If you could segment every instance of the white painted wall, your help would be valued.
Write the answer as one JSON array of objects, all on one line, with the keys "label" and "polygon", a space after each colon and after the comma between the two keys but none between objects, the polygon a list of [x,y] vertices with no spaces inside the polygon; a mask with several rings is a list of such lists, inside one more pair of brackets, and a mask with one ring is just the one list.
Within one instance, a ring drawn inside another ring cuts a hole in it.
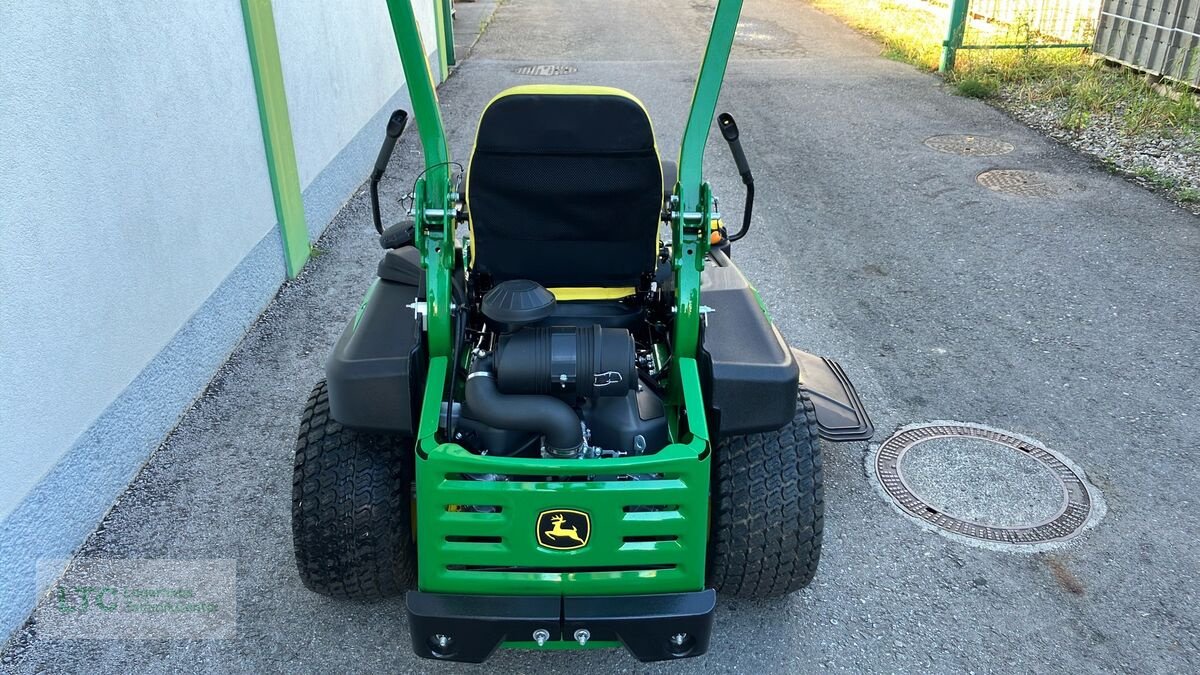
[{"label": "white painted wall", "polygon": [[276,224],[239,1],[141,2],[7,0],[0,3],[0,427],[0,521],[171,338],[239,262]]},{"label": "white painted wall", "polygon": [[[34,561],[70,555],[213,374],[284,279],[284,265],[266,162],[240,0],[0,0],[0,639],[24,620],[35,601]],[[368,174],[390,107],[403,104],[402,73],[384,0],[273,0],[308,229],[315,236]],[[435,49],[434,0],[413,0],[429,52]]]},{"label": "white painted wall", "polygon": [[[385,0],[272,0],[302,189],[307,188],[315,178],[403,85],[404,79]],[[437,50],[434,0],[412,0],[427,54]],[[361,174],[365,178],[370,169],[367,165]]]}]

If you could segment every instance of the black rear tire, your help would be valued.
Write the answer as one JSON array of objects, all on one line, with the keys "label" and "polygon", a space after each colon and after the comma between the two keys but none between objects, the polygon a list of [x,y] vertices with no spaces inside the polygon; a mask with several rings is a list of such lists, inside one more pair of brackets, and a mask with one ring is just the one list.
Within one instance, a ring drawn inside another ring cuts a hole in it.
[{"label": "black rear tire", "polygon": [[412,456],[411,440],[402,437],[370,434],[348,429],[331,418],[325,380],[314,386],[303,415],[295,451],[293,482],[292,523],[295,556],[300,577],[307,588],[327,596],[351,599],[375,599],[397,594],[414,586],[416,567],[416,554],[412,534],[411,508]]},{"label": "black rear tire", "polygon": [[816,412],[806,396],[801,395],[795,419],[779,431],[729,438],[715,449],[713,527],[710,539],[709,582],[721,595],[747,598],[766,598],[783,596],[807,586],[817,571],[822,542],[823,518],[823,480]]}]

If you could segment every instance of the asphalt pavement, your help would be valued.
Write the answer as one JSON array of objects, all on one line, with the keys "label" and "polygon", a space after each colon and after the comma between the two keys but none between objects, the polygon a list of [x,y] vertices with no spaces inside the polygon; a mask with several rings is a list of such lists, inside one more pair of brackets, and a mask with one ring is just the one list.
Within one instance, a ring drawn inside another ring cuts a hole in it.
[{"label": "asphalt pavement", "polygon": [[[1059,550],[1017,554],[968,546],[919,528],[883,501],[864,468],[868,444],[825,445],[826,511],[824,556],[813,586],[784,600],[720,602],[710,654],[687,662],[646,666],[617,650],[559,653],[503,652],[481,668],[422,662],[410,653],[402,599],[371,603],[335,602],[305,591],[294,572],[289,524],[292,444],[300,411],[326,355],[370,282],[379,256],[363,190],[337,216],[301,278],[287,284],[205,393],[119,501],[79,555],[96,557],[237,559],[237,637],[210,641],[56,641],[29,625],[8,643],[0,668],[17,672],[693,672],[1195,672],[1200,669],[1200,514],[1196,502],[1200,438],[1200,323],[1200,221],[979,101],[954,96],[933,76],[880,56],[880,46],[796,0],[748,0],[720,104],[735,115],[758,182],[754,229],[734,250],[790,343],[840,360],[858,386],[883,437],[906,423],[948,419],[992,425],[1032,437],[1071,459],[1105,495],[1108,513],[1098,525]],[[676,153],[713,2],[704,0],[509,0],[498,7],[486,32],[439,93],[455,158],[465,159],[480,110],[498,90],[521,83],[585,83],[621,86],[645,100],[665,155]],[[977,173],[994,168],[1035,170],[1056,177],[1057,195],[1027,198],[992,191],[976,183]],[[719,136],[713,133],[705,166],[727,214],[741,214],[741,184]],[[996,158],[935,153],[922,142],[938,134],[978,134],[1008,141],[1016,150]],[[383,194],[393,204],[422,165],[413,133],[398,148]],[[518,67],[563,64],[578,71],[555,77],[522,76]]]}]

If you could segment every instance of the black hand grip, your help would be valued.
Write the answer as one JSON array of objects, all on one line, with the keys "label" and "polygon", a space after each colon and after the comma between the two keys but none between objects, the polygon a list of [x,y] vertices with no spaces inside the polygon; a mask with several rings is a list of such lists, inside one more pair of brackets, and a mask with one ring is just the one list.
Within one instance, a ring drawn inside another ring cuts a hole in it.
[{"label": "black hand grip", "polygon": [[734,118],[728,113],[721,113],[718,117],[718,125],[722,134],[729,146],[746,189],[746,198],[741,228],[735,233],[727,237],[730,242],[738,241],[746,235],[750,229],[754,199],[754,180],[750,168],[739,139],[740,133]]},{"label": "black hand grip", "polygon": [[387,124],[385,138],[375,163],[372,178],[376,179],[381,178],[386,169],[398,140],[406,127],[408,119],[408,113],[401,108],[392,113]]},{"label": "black hand grip", "polygon": [[727,142],[733,155],[739,173],[745,182],[751,173],[749,165],[739,140],[739,130],[733,117],[728,113],[721,113],[718,117],[718,125],[724,138]]},{"label": "black hand grip", "polygon": [[375,163],[374,169],[370,177],[370,194],[373,224],[377,232],[382,234],[383,230],[380,212],[378,189],[379,183],[386,170],[398,139],[402,134],[406,126],[408,118],[408,113],[402,109],[397,109],[390,117],[386,127],[386,134]]}]

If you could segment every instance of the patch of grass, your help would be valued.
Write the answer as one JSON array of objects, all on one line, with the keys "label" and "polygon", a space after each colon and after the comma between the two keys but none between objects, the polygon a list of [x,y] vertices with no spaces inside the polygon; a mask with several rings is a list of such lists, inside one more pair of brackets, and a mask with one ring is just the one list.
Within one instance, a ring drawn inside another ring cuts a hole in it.
[{"label": "patch of grass", "polygon": [[1200,189],[1187,188],[1178,191],[1176,194],[1176,198],[1181,202],[1191,204],[1200,203]]},{"label": "patch of grass", "polygon": [[1133,174],[1154,187],[1163,190],[1174,190],[1180,186],[1180,181],[1176,178],[1163,173],[1151,166],[1142,165],[1134,169]]},{"label": "patch of grass", "polygon": [[983,99],[993,97],[998,93],[999,87],[999,83],[993,79],[986,78],[964,77],[955,82],[955,90],[957,94],[967,97]]},{"label": "patch of grass", "polygon": [[1085,110],[1072,109],[1067,112],[1060,121],[1060,124],[1063,128],[1075,131],[1079,131],[1087,127],[1091,120],[1091,113]]},{"label": "patch of grass", "polygon": [[811,0],[816,8],[838,17],[856,29],[868,34],[881,41],[885,48],[883,54],[888,58],[909,63],[928,70],[936,70],[940,61],[941,47],[945,29],[944,11],[891,0]]},{"label": "patch of grass", "polygon": [[1129,135],[1152,134],[1186,137],[1200,132],[1200,106],[1194,93],[1189,90],[1177,90],[1172,97],[1163,95],[1138,74],[1127,70],[1087,64],[1081,58],[1076,64],[1062,63],[1013,82],[1012,95],[1018,100],[1030,103],[1045,103],[1061,99],[1066,103],[1067,112],[1062,121],[1064,128],[1083,129],[1097,115],[1110,116],[1119,123],[1123,131]]}]

